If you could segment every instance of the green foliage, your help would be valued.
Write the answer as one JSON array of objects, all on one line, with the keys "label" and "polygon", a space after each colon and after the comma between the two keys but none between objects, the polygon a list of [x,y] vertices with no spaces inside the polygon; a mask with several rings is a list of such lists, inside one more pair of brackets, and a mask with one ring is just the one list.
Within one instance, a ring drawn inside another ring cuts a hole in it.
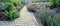
[{"label": "green foliage", "polygon": [[12,4],[16,7],[20,7],[21,8],[25,3],[24,4],[23,0],[0,0],[0,1],[4,3],[8,2]]},{"label": "green foliage", "polygon": [[10,0],[0,0],[0,2],[8,2]]},{"label": "green foliage", "polygon": [[49,0],[50,4],[50,6],[52,6],[54,2],[54,0]]},{"label": "green foliage", "polygon": [[57,20],[58,26],[60,26],[60,15],[59,17],[60,13],[56,13],[56,15],[54,15],[58,18],[56,18]]},{"label": "green foliage", "polygon": [[4,12],[5,13],[4,18],[6,20],[13,20],[19,17],[19,11],[18,13],[19,9],[20,9],[24,6],[25,2],[24,4],[23,0],[0,0],[1,3],[2,1],[3,5],[3,9],[0,10],[2,11],[4,9],[3,13]]},{"label": "green foliage", "polygon": [[[57,20],[58,14],[56,17],[56,13],[53,11],[51,11],[47,6],[47,8],[43,5],[35,5],[37,4],[28,6],[26,6],[32,9],[36,9],[35,16],[39,17],[42,23],[46,25],[44,26],[58,26],[58,24]],[[33,7],[32,8],[32,6],[33,6]]]},{"label": "green foliage", "polygon": [[32,2],[39,2],[43,0],[41,0],[32,0]]},{"label": "green foliage", "polygon": [[60,0],[50,0],[51,6],[53,6],[53,5],[60,8]]},{"label": "green foliage", "polygon": [[7,2],[5,4],[4,2],[4,7],[5,11],[3,12],[5,12],[4,19],[7,20],[13,20],[19,17],[19,13],[16,7],[15,5],[14,7],[14,4]]},{"label": "green foliage", "polygon": [[57,26],[58,25],[57,22],[57,18],[56,20],[57,16],[55,16],[56,14],[55,13],[50,11],[51,10],[44,10],[46,9],[42,10],[44,9],[40,10],[40,12],[37,12],[37,16],[40,17],[40,18],[42,22],[43,23],[47,25],[45,26]]},{"label": "green foliage", "polygon": [[0,6],[0,12],[3,12],[4,8],[3,3],[1,3]]},{"label": "green foliage", "polygon": [[60,9],[60,0],[56,0],[56,4],[58,8],[59,7]]},{"label": "green foliage", "polygon": [[11,12],[6,12],[4,16],[4,19],[7,20],[13,20],[19,17],[19,13],[16,11],[9,11]]},{"label": "green foliage", "polygon": [[32,0],[32,2],[49,2],[49,0]]},{"label": "green foliage", "polygon": [[4,7],[5,11],[9,11],[7,12],[14,10],[15,8],[16,7],[12,4],[8,2],[6,2],[5,4],[4,2]]}]

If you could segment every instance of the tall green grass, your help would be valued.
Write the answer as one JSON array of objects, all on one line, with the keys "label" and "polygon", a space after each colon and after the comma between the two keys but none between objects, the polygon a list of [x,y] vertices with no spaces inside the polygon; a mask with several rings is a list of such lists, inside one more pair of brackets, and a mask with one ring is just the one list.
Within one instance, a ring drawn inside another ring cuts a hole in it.
[{"label": "tall green grass", "polygon": [[57,26],[58,25],[57,22],[55,15],[55,13],[49,12],[45,12],[44,10],[44,13],[40,14],[40,18],[42,22],[43,23],[47,26]]},{"label": "tall green grass", "polygon": [[17,11],[13,11],[7,12],[7,10],[4,16],[4,19],[7,20],[16,20],[14,19],[19,18],[19,13]]},{"label": "tall green grass", "polygon": [[19,17],[19,13],[20,9],[24,6],[25,3],[21,0],[0,0],[1,3],[2,1],[4,10],[3,13],[4,11],[4,19],[7,20],[13,20]]}]

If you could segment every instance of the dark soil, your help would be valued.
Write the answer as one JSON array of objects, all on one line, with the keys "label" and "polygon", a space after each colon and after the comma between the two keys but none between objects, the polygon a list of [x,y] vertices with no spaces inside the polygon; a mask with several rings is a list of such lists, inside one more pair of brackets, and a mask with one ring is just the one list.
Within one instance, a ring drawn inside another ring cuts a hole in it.
[{"label": "dark soil", "polygon": [[4,17],[5,13],[4,12],[0,12],[0,21],[11,21],[8,17],[6,20]]},{"label": "dark soil", "polygon": [[29,12],[34,12],[32,13],[37,12],[33,9],[28,9]]},{"label": "dark soil", "polygon": [[4,20],[4,12],[0,12],[0,21]]}]

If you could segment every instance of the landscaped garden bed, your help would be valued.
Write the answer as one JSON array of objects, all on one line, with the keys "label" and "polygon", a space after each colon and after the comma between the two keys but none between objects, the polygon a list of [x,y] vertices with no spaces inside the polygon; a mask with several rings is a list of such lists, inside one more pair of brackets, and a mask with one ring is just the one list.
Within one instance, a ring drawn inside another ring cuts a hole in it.
[{"label": "landscaped garden bed", "polygon": [[[41,24],[42,22],[44,26],[60,26],[60,16],[58,15],[60,15],[59,11],[60,13],[60,8],[58,6],[56,7],[53,6],[51,10],[51,7],[49,7],[53,5],[51,5],[49,4],[48,6],[44,4],[40,4],[42,3],[38,4],[31,4],[26,7],[29,9],[33,9],[35,11],[34,14],[36,18],[36,20],[39,20],[37,18],[39,18],[41,22]],[[31,10],[31,12],[32,12],[32,11]]]},{"label": "landscaped garden bed", "polygon": [[23,4],[22,0],[21,1],[19,0],[15,1],[17,0],[1,0],[0,3],[0,21],[11,21],[16,19],[19,18],[20,15],[19,14],[20,9],[23,7],[24,3]]}]

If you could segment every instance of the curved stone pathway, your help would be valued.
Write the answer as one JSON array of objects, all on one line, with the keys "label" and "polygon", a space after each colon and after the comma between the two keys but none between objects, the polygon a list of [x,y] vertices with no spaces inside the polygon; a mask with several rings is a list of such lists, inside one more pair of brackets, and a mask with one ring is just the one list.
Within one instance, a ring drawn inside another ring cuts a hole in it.
[{"label": "curved stone pathway", "polygon": [[24,6],[22,10],[20,12],[20,17],[17,19],[13,21],[0,21],[0,26],[39,26],[33,14],[33,13],[28,12],[26,6]]},{"label": "curved stone pathway", "polygon": [[[20,10],[20,15],[23,21],[22,22],[23,25],[21,26],[25,25],[23,26],[39,26],[33,14],[34,13],[29,12],[26,7],[25,5],[21,11]],[[26,24],[23,24],[24,23]]]}]

